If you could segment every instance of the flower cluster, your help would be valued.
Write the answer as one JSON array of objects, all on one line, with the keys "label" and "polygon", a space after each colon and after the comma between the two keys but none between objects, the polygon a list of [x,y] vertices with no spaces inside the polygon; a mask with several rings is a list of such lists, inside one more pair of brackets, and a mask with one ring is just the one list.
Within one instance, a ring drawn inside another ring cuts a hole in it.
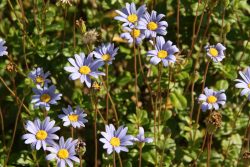
[{"label": "flower cluster", "polygon": [[121,37],[127,40],[129,44],[133,43],[137,45],[141,44],[144,38],[150,38],[157,41],[154,43],[155,50],[151,50],[147,52],[147,56],[151,57],[150,63],[155,65],[162,62],[165,67],[169,66],[170,63],[175,63],[176,59],[175,54],[180,51],[174,44],[173,46],[171,41],[165,42],[165,38],[160,35],[166,35],[167,33],[166,28],[167,30],[168,24],[166,21],[162,20],[165,16],[164,14],[159,14],[155,11],[153,11],[149,14],[145,5],[140,6],[136,11],[135,3],[126,3],[126,7],[125,7],[120,11],[116,10],[119,16],[116,16],[115,19],[124,22],[122,26],[125,32],[121,34]]},{"label": "flower cluster", "polygon": [[61,99],[62,94],[58,93],[55,93],[56,89],[56,86],[54,85],[49,86],[49,83],[51,83],[51,80],[47,78],[50,74],[50,72],[48,72],[44,73],[43,68],[38,67],[29,73],[29,78],[31,78],[34,83],[36,86],[36,87],[32,89],[35,95],[32,96],[32,100],[31,103],[34,103],[34,108],[43,108],[47,111],[51,110],[50,109],[50,105],[54,105],[58,103],[56,102]]}]

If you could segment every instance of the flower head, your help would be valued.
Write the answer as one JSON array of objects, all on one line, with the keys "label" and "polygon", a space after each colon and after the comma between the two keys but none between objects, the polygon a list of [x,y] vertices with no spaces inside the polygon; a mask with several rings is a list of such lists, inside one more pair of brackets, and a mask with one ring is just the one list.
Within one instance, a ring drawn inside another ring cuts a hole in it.
[{"label": "flower head", "polygon": [[89,122],[83,117],[85,117],[88,115],[84,112],[85,111],[79,108],[81,107],[77,106],[77,107],[74,111],[70,105],[68,105],[68,108],[64,108],[62,109],[64,113],[65,114],[60,114],[58,117],[64,121],[64,122],[63,126],[67,126],[72,125],[75,129],[76,127],[80,128],[81,126],[84,127],[85,127],[84,123]]},{"label": "flower head", "polygon": [[126,135],[128,129],[127,127],[125,128],[122,126],[120,126],[116,131],[115,128],[112,124],[105,126],[106,132],[101,132],[101,133],[104,138],[100,138],[100,141],[105,144],[104,145],[103,148],[106,149],[107,149],[107,153],[110,154],[114,151],[116,151],[117,153],[121,153],[119,152],[122,151],[128,152],[128,150],[126,147],[126,146],[133,145],[132,141],[133,139],[134,138],[130,135]]},{"label": "flower head", "polygon": [[239,82],[234,86],[237,88],[243,88],[243,90],[241,92],[241,96],[248,95],[248,100],[250,100],[250,67],[248,67],[245,72],[241,71],[239,73],[242,78],[243,79],[236,79],[235,81]]},{"label": "flower head", "polygon": [[205,46],[205,50],[207,51],[207,56],[208,56],[215,62],[219,62],[223,60],[225,58],[224,53],[223,51],[227,49],[220,43],[219,43],[217,44],[215,46],[213,45],[212,45],[208,46],[210,45]]},{"label": "flower head", "polygon": [[45,151],[47,147],[46,144],[51,145],[55,143],[54,140],[58,140],[59,138],[58,136],[54,134],[56,131],[60,130],[60,127],[54,127],[55,123],[55,121],[54,120],[50,121],[50,117],[46,117],[44,121],[42,122],[41,123],[40,119],[36,119],[34,122],[30,121],[29,120],[25,126],[25,129],[29,132],[21,137],[25,140],[25,144],[30,144],[38,150],[42,147]]},{"label": "flower head", "polygon": [[135,44],[139,45],[145,37],[144,33],[145,32],[141,30],[136,27],[134,28],[124,27],[123,29],[127,32],[125,32],[120,35],[122,39],[123,38],[126,39],[130,44],[133,43],[133,42],[135,38]]},{"label": "flower head", "polygon": [[201,105],[203,111],[215,109],[216,110],[220,109],[219,108],[219,104],[224,105],[226,101],[226,96],[224,92],[224,90],[217,91],[219,92],[212,90],[214,89],[208,89],[207,86],[204,90],[204,94],[200,94],[199,98],[198,99],[200,103],[201,101],[202,105],[202,107]]},{"label": "flower head", "polygon": [[112,62],[115,58],[115,57],[117,54],[117,52],[119,48],[115,48],[113,43],[106,43],[108,44],[103,44],[95,49],[95,51],[93,51],[94,56],[98,59],[103,62],[107,62],[108,64],[112,64]]},{"label": "flower head", "polygon": [[76,155],[75,148],[77,141],[78,140],[73,140],[72,138],[68,138],[65,142],[64,139],[64,137],[60,137],[59,144],[60,145],[56,144],[55,143],[52,147],[48,147],[47,150],[51,153],[46,156],[46,159],[50,161],[54,159],[58,160],[57,161],[57,167],[65,167],[66,165],[66,164],[71,167],[73,167],[73,165],[72,161],[74,161],[78,163],[80,163],[80,162],[79,158],[74,155]]},{"label": "flower head", "polygon": [[147,8],[146,9],[146,5],[144,5],[140,6],[136,11],[136,7],[134,3],[128,4],[130,3],[126,3],[126,7],[121,10],[122,11],[116,10],[116,11],[119,15],[120,16],[116,16],[115,19],[120,21],[124,22],[123,25],[124,27],[128,26],[132,28],[137,25],[137,24],[139,20],[143,15],[145,12]]},{"label": "flower head", "polygon": [[48,72],[44,73],[43,68],[37,67],[39,68],[35,69],[29,73],[29,78],[31,78],[35,84],[37,84],[42,86],[51,82],[49,79],[46,78],[50,75],[50,72]]},{"label": "flower head", "polygon": [[6,55],[8,55],[7,48],[7,47],[3,45],[6,43],[1,37],[0,39],[0,57]]},{"label": "flower head", "polygon": [[153,139],[151,138],[145,138],[144,133],[144,128],[143,127],[139,127],[139,134],[134,138],[134,142],[135,141],[143,143],[149,143],[153,142]]},{"label": "flower head", "polygon": [[96,29],[93,29],[88,31],[83,34],[83,38],[82,39],[84,44],[92,44],[96,42],[97,40],[98,35],[99,37],[98,31],[97,33]]},{"label": "flower head", "polygon": [[157,38],[156,36],[156,41],[155,50],[148,51],[147,56],[151,57],[150,62],[151,63],[155,65],[162,61],[163,65],[165,66],[169,66],[169,63],[175,63],[176,59],[175,55],[173,55],[177,52],[179,52],[179,49],[175,46],[177,45],[172,45],[172,42],[170,41],[165,42],[165,39],[163,37],[159,36]]},{"label": "flower head", "polygon": [[63,94],[55,93],[56,87],[53,85],[49,87],[46,85],[43,87],[42,87],[39,85],[38,84],[36,88],[33,88],[33,92],[36,94],[32,96],[32,100],[31,103],[34,103],[34,108],[36,108],[40,107],[44,108],[48,111],[50,109],[50,105],[53,104],[57,104],[57,100],[60,100],[62,95]]},{"label": "flower head", "polygon": [[93,57],[93,53],[90,53],[86,58],[84,53],[80,53],[79,55],[77,54],[73,55],[75,56],[75,59],[71,58],[68,59],[72,66],[64,67],[65,70],[71,73],[69,77],[69,79],[73,80],[80,79],[81,83],[84,83],[84,81],[89,88],[91,87],[91,81],[90,76],[95,77],[93,78],[98,78],[99,75],[105,75],[105,73],[101,72],[98,71],[98,68],[103,65],[103,62],[99,61],[94,61]]},{"label": "flower head", "polygon": [[166,29],[168,25],[169,24],[165,21],[161,21],[161,19],[166,15],[162,14],[157,15],[157,12],[152,10],[151,15],[147,12],[145,13],[143,18],[141,18],[138,24],[138,28],[142,30],[145,30],[145,34],[146,38],[150,38],[153,37],[153,38],[157,36],[157,34],[162,35],[166,35],[167,33]]}]

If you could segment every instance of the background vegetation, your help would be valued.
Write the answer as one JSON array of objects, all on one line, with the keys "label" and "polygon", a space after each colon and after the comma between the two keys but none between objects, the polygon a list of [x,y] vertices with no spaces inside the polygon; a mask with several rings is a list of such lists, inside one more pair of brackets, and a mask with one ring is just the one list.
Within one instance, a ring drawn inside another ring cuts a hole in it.
[{"label": "background vegetation", "polygon": [[[102,43],[113,42],[119,49],[116,59],[109,68],[109,88],[118,116],[120,125],[126,125],[129,129],[129,133],[135,135],[139,125],[143,125],[147,136],[153,137],[154,123],[151,99],[147,85],[138,66],[138,80],[139,106],[136,111],[134,89],[133,48],[119,37],[122,31],[120,22],[113,19],[116,14],[113,10],[120,9],[125,5],[125,1],[119,0],[74,0],[71,5],[66,5],[54,0],[0,0],[0,36],[5,39],[9,54],[8,57],[0,57],[0,108],[1,114],[0,165],[8,162],[8,166],[34,166],[38,162],[42,167],[45,163],[44,152],[37,152],[38,159],[34,162],[34,154],[29,145],[25,145],[21,137],[25,133],[24,126],[25,121],[43,117],[43,113],[38,109],[34,109],[31,100],[33,82],[26,76],[35,67],[43,67],[45,71],[51,71],[52,81],[63,96],[58,106],[53,106],[48,114],[53,118],[62,129],[58,134],[69,137],[71,132],[67,128],[62,126],[61,120],[57,117],[62,108],[70,104],[74,106],[80,105],[88,114],[86,127],[76,131],[76,135],[86,141],[86,152],[84,158],[84,166],[94,166],[93,122],[94,114],[89,89],[77,81],[73,82],[68,79],[68,73],[63,69],[67,63],[67,59],[80,52],[89,53],[87,46],[83,42],[83,37],[75,22],[82,17],[88,30],[95,28],[99,35],[97,41],[90,50]],[[162,70],[161,87],[162,111],[157,145],[148,144],[143,148],[142,161],[142,166],[155,166],[156,162],[161,166],[205,166],[207,158],[206,144],[203,152],[202,145],[206,130],[205,119],[209,113],[202,112],[199,121],[199,127],[195,123],[198,107],[197,98],[201,92],[205,68],[208,60],[204,48],[207,43],[214,44],[219,42],[226,46],[226,58],[220,63],[210,63],[205,86],[218,90],[222,89],[226,90],[227,100],[226,105],[218,111],[222,114],[222,121],[221,126],[213,136],[210,165],[215,166],[242,166],[248,164],[249,158],[243,157],[243,153],[249,150],[249,112],[250,106],[246,97],[240,97],[239,90],[235,88],[235,80],[238,76],[238,71],[242,70],[250,64],[249,28],[250,22],[250,6],[248,0],[155,0],[141,1],[135,0],[137,6],[145,3],[149,11],[153,9],[166,15],[165,19],[169,24],[165,38],[174,42],[181,51],[176,64]],[[152,48],[149,42],[145,42],[140,47],[144,74],[152,89],[154,101],[158,89],[157,82],[158,70],[157,66],[150,65],[145,53]],[[121,153],[123,166],[138,166],[138,150],[136,145],[129,149],[129,153]],[[112,163],[112,156],[108,156],[102,147],[102,143],[98,143],[98,163],[103,166],[107,166]],[[101,90],[96,93],[98,100],[98,108],[104,116],[106,111],[104,83],[101,83]],[[97,123],[98,139],[104,128],[104,123],[98,115]],[[114,109],[111,104],[109,109],[110,115],[109,122],[116,124],[114,113]],[[30,113],[21,105],[22,98]],[[190,115],[193,106],[193,115],[191,120]],[[18,111],[22,112],[18,116]],[[196,132],[196,138],[193,137]]]}]

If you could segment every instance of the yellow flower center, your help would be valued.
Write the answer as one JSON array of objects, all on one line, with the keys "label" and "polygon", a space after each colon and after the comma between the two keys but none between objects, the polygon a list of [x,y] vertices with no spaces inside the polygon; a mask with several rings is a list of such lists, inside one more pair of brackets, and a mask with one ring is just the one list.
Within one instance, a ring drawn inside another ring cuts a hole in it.
[{"label": "yellow flower center", "polygon": [[70,115],[68,117],[71,122],[77,122],[78,120],[78,115],[74,114]]},{"label": "yellow flower center", "polygon": [[41,101],[46,103],[50,101],[51,99],[50,95],[48,94],[44,94],[42,95],[41,95],[40,99]]},{"label": "yellow flower center", "polygon": [[67,149],[60,149],[57,154],[58,157],[62,159],[65,159],[69,157],[69,153]]},{"label": "yellow flower center", "polygon": [[210,54],[214,57],[218,56],[218,50],[214,48],[210,48],[209,51]]},{"label": "yellow flower center", "polygon": [[133,29],[130,33],[133,38],[136,38],[140,36],[140,30],[138,29]]},{"label": "yellow flower center", "polygon": [[120,139],[116,137],[112,137],[114,138],[111,138],[110,143],[112,146],[116,147],[120,146]]},{"label": "yellow flower center", "polygon": [[149,22],[147,25],[147,27],[148,29],[153,31],[157,29],[158,27],[158,25],[154,22]]},{"label": "yellow flower center", "polygon": [[43,130],[39,130],[36,134],[36,139],[39,140],[45,140],[46,139],[48,134],[47,133],[47,132]]},{"label": "yellow flower center", "polygon": [[80,73],[83,74],[87,75],[88,74],[92,71],[91,70],[88,66],[81,66],[79,70]]},{"label": "yellow flower center", "polygon": [[136,14],[132,14],[127,17],[127,18],[129,22],[134,23],[138,20],[138,18]]},{"label": "yellow flower center", "polygon": [[168,56],[168,52],[164,50],[160,50],[159,52],[158,50],[157,56],[162,59],[166,58]]},{"label": "yellow flower center", "polygon": [[248,88],[250,88],[250,82],[248,85]]},{"label": "yellow flower center", "polygon": [[103,56],[102,54],[102,59],[105,61],[109,61],[111,58],[112,57],[108,54],[104,54]]},{"label": "yellow flower center", "polygon": [[218,99],[214,96],[210,96],[207,98],[207,102],[210,103],[215,103],[217,100]]},{"label": "yellow flower center", "polygon": [[44,81],[43,77],[39,76],[37,76],[35,80],[36,80],[36,83],[42,84]]}]

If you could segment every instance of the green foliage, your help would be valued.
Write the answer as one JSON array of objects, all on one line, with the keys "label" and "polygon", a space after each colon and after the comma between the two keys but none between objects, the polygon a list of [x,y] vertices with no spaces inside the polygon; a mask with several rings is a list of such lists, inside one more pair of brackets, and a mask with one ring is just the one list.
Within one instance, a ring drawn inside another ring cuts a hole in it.
[{"label": "green foliage", "polygon": [[[94,108],[90,96],[91,90],[77,81],[69,81],[68,75],[63,68],[68,64],[67,59],[76,53],[83,52],[87,54],[101,43],[113,42],[120,49],[113,64],[109,66],[108,88],[112,100],[109,104],[109,122],[117,125],[116,118],[117,113],[120,125],[124,125],[129,128],[128,133],[134,135],[138,134],[138,127],[143,126],[145,130],[145,135],[157,139],[152,143],[144,145],[142,153],[142,166],[173,166],[205,166],[207,162],[207,145],[201,150],[206,131],[205,121],[209,112],[201,112],[197,125],[196,118],[199,106],[197,99],[201,91],[206,64],[208,60],[203,48],[207,43],[214,44],[220,42],[226,46],[225,59],[219,63],[210,62],[205,86],[219,90],[226,90],[227,100],[226,105],[218,110],[222,115],[221,127],[213,134],[212,147],[210,166],[242,166],[250,162],[242,158],[243,152],[247,150],[246,129],[249,125],[249,102],[246,103],[247,97],[240,97],[240,91],[236,89],[234,80],[238,77],[238,71],[243,69],[250,65],[249,27],[250,23],[250,3],[246,0],[205,0],[200,2],[192,0],[180,0],[179,6],[176,0],[149,0],[145,1],[149,11],[155,10],[166,15],[165,19],[169,25],[165,39],[173,41],[181,51],[177,56],[177,62],[170,68],[163,68],[160,84],[161,90],[158,89],[158,67],[150,64],[145,52],[154,48],[150,43],[145,41],[140,47],[142,66],[141,70],[138,62],[138,83],[139,107],[136,107],[136,101],[134,83],[134,49],[119,37],[122,32],[121,23],[114,19],[116,9],[120,9],[125,6],[125,2],[134,2],[139,6],[143,1],[101,0],[74,0],[71,5],[63,4],[58,1],[26,0],[15,1],[9,0],[0,0],[0,37],[5,39],[9,54],[0,58],[0,77],[4,79],[0,83],[0,123],[1,128],[0,139],[0,165],[5,164],[9,152],[8,166],[42,166],[46,164],[44,152],[40,151],[32,151],[29,145],[25,145],[21,137],[25,132],[24,124],[28,120],[33,120],[38,117],[44,119],[43,111],[34,108],[31,103],[32,89],[35,86],[28,77],[29,72],[36,67],[43,67],[45,71],[50,71],[52,83],[57,86],[57,91],[63,94],[62,99],[58,105],[52,107],[48,114],[53,118],[61,129],[58,135],[70,137],[69,128],[63,126],[61,121],[58,117],[63,107],[80,105],[88,114],[86,127],[76,131],[75,136],[83,139],[87,143],[83,162],[84,166],[94,166],[94,144],[93,134]],[[106,99],[105,76],[96,81],[101,85],[100,90],[95,92],[98,104],[97,108],[106,120]],[[124,167],[137,166],[139,153],[137,145],[129,147],[129,153],[120,153]],[[112,155],[107,155],[106,150],[102,149],[102,143],[98,142],[98,162],[103,166],[110,166],[113,162]],[[99,35],[95,43],[87,46],[84,42],[83,33],[95,28]],[[13,95],[14,92],[20,100],[24,98],[24,104],[30,110],[29,114],[23,106],[14,137],[14,131],[15,121],[20,103]],[[101,136],[100,132],[105,129],[104,122],[98,112],[97,121],[97,138]],[[16,71],[8,71],[7,68],[10,62],[15,62]],[[86,22],[80,28],[74,23],[81,18]],[[179,24],[177,21],[178,7],[179,9]],[[193,117],[189,117],[193,106]],[[154,106],[160,106],[157,111]],[[11,142],[14,143],[10,150]],[[193,35],[193,29],[197,34]],[[194,46],[191,45],[194,38]],[[52,161],[50,165],[56,165]]]}]

